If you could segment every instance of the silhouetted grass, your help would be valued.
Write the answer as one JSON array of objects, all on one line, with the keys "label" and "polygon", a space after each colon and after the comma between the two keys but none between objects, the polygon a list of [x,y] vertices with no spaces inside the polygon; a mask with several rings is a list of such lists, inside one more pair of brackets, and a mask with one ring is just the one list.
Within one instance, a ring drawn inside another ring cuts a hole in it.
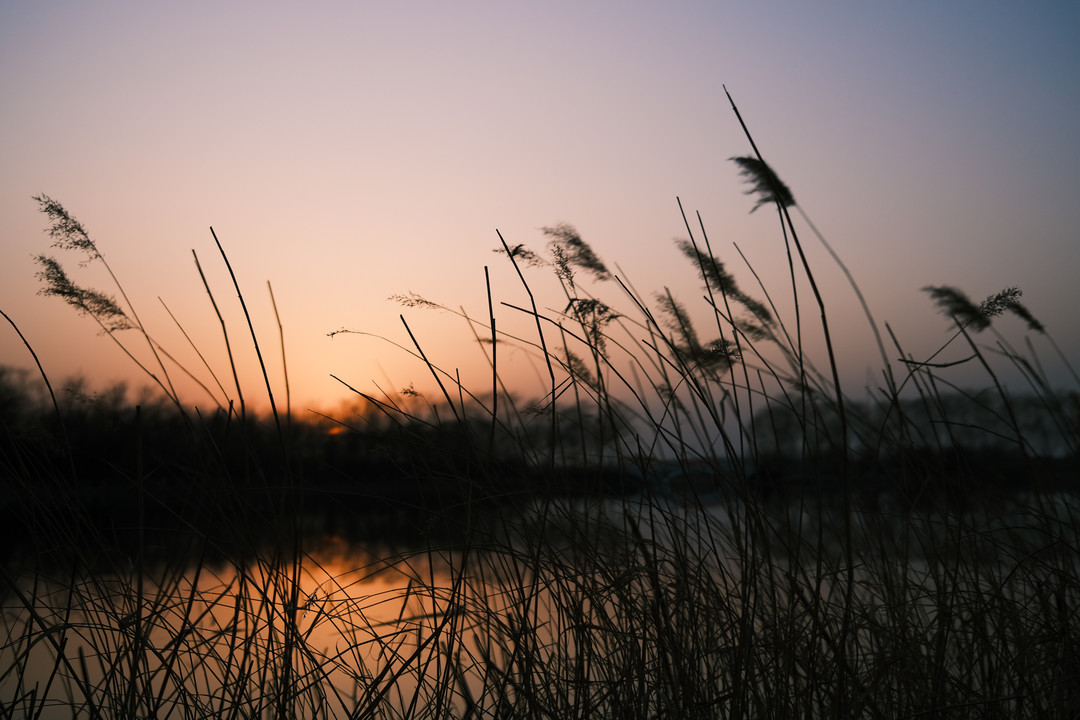
[{"label": "silhouetted grass", "polygon": [[[1080,559],[1075,491],[1080,447],[1080,394],[1053,389],[1029,339],[1021,352],[997,329],[1000,316],[1013,313],[1057,349],[1011,287],[976,303],[955,287],[926,288],[955,331],[936,354],[912,358],[887,326],[879,327],[854,279],[817,228],[793,222],[794,196],[750,141],[755,153],[735,160],[760,208],[776,207],[791,287],[749,283],[716,256],[699,216],[676,245],[703,283],[692,301],[668,289],[645,296],[565,223],[545,228],[542,250],[498,240],[521,288],[520,300],[492,298],[482,319],[412,294],[395,298],[410,309],[457,314],[491,367],[490,386],[467,388],[404,323],[411,345],[397,347],[429,371],[439,388],[435,401],[412,390],[358,395],[352,412],[293,419],[288,405],[261,418],[248,411],[239,381],[227,392],[200,354],[218,410],[205,415],[184,407],[169,381],[169,355],[138,318],[115,278],[122,301],[74,282],[55,258],[42,258],[44,289],[94,318],[164,392],[165,401],[130,407],[121,389],[94,394],[75,384],[37,397],[17,390],[32,379],[6,370],[0,379],[7,557],[3,567],[0,714],[13,717],[697,718],[730,717],[1075,717],[1080,711]],[[882,385],[860,399],[842,389],[826,311],[797,231],[808,226],[850,281],[883,356]],[[41,196],[60,248],[105,263],[97,244],[61,205]],[[510,349],[531,353],[546,387],[526,399],[503,383],[500,361]],[[813,320],[798,310],[801,284],[809,284],[818,312]],[[124,339],[134,331],[155,359],[143,364]],[[1027,383],[1024,394],[1006,392],[1003,369]],[[982,371],[983,384],[955,381],[957,369]],[[229,363],[238,344],[222,320]],[[223,317],[199,266],[214,312]]]}]

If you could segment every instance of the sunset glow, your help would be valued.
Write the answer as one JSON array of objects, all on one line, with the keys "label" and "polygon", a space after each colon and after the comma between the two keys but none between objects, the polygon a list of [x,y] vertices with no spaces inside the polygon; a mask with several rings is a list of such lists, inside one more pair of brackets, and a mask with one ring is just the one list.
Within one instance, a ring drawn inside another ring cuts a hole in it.
[{"label": "sunset glow", "polygon": [[[647,296],[667,288],[690,306],[702,302],[695,273],[671,242],[687,235],[676,199],[701,216],[714,251],[748,288],[756,285],[734,242],[768,288],[785,288],[787,261],[775,215],[755,211],[730,157],[751,152],[722,88],[730,90],[764,155],[858,280],[879,324],[889,324],[913,356],[928,357],[947,337],[947,325],[920,287],[955,285],[977,299],[1014,285],[1069,358],[1079,357],[1076,197],[1080,182],[1079,8],[1073,4],[955,3],[944,5],[677,3],[418,4],[324,3],[305,5],[176,4],[7,3],[0,11],[0,225],[0,307],[19,327],[53,379],[82,375],[98,388],[120,380],[140,388],[147,380],[115,344],[57,298],[40,296],[35,256],[53,253],[34,195],[54,197],[86,227],[153,336],[222,401],[211,372],[231,394],[231,375],[220,325],[195,266],[193,250],[223,316],[251,404],[265,408],[267,394],[244,316],[209,227],[222,242],[253,320],[275,402],[332,411],[354,394],[333,376],[364,392],[438,391],[399,317],[400,313],[432,362],[482,393],[492,385],[481,339],[488,320],[487,265],[499,329],[523,329],[524,291],[498,240],[544,249],[543,227],[568,222],[618,274]],[[805,241],[820,274],[850,392],[880,379],[880,358],[861,309],[843,274],[808,230]],[[522,395],[544,391],[528,353],[507,344],[499,368]],[[78,268],[78,256],[55,253],[73,279],[115,296],[118,291],[99,267]],[[0,336],[0,364],[32,369],[34,360],[6,322]],[[531,274],[549,309],[563,309],[550,273]],[[205,407],[211,398],[169,364],[185,398]],[[1050,376],[1064,387],[1073,381],[1036,337]],[[416,293],[450,310],[405,307],[388,298]],[[124,339],[139,354],[147,349],[135,336]],[[268,281],[280,316],[284,357]],[[211,365],[205,369],[184,333]]]}]

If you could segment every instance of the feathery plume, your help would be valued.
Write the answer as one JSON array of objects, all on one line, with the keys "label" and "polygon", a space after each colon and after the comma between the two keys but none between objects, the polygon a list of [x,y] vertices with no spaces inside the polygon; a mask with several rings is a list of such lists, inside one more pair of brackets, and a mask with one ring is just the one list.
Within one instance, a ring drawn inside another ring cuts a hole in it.
[{"label": "feathery plume", "polygon": [[562,267],[567,271],[572,265],[588,271],[600,280],[608,280],[612,277],[605,264],[601,261],[588,244],[584,242],[573,227],[565,223],[560,223],[554,226],[542,227],[542,232],[552,239],[549,244],[556,259],[556,265],[563,263]]},{"label": "feathery plume", "polygon": [[751,189],[745,192],[749,195],[758,195],[757,202],[750,212],[754,212],[759,207],[777,202],[783,207],[789,207],[795,205],[793,195],[790,190],[767,164],[755,157],[746,156],[729,158],[739,166],[741,175],[751,184]]},{"label": "feathery plume", "polygon": [[766,326],[774,325],[772,314],[764,304],[745,294],[739,289],[733,276],[725,270],[724,264],[716,258],[701,252],[689,241],[684,239],[680,239],[675,241],[678,248],[698,269],[700,275],[707,285],[718,290],[729,298],[740,303],[759,321]]},{"label": "feathery plume", "polygon": [[101,258],[95,244],[81,224],[58,202],[43,194],[32,198],[39,203],[39,210],[47,215],[51,223],[47,233],[54,239],[53,246],[59,249],[68,250],[78,250],[86,253],[89,260]]},{"label": "feathery plume", "polygon": [[921,289],[929,293],[932,299],[942,312],[956,319],[962,325],[979,333],[989,327],[994,317],[998,317],[1006,312],[1010,312],[1024,319],[1032,331],[1045,332],[1044,326],[1018,301],[1023,292],[1018,287],[1010,287],[989,296],[977,305],[960,290],[950,286],[927,286]]},{"label": "feathery plume", "polygon": [[[522,261],[528,266],[533,267],[541,267],[547,265],[547,261],[530,249],[526,247],[522,242],[509,249],[509,256],[514,259]],[[500,254],[507,254],[507,250],[501,247],[493,249],[493,252]]]}]

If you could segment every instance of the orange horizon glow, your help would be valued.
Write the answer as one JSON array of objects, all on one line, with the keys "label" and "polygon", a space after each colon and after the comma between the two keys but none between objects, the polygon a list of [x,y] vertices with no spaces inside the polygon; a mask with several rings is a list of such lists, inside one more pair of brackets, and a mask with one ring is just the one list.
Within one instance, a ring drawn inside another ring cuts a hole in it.
[{"label": "orange horizon glow", "polygon": [[[302,10],[273,5],[252,14],[234,6],[155,7],[117,0],[94,6],[10,6],[0,9],[0,152],[5,170],[0,176],[0,307],[17,323],[55,385],[79,376],[98,391],[124,381],[134,398],[149,380],[114,343],[57,298],[41,296],[34,256],[53,253],[34,196],[44,193],[61,202],[97,242],[152,336],[221,401],[238,400],[222,329],[195,265],[194,251],[223,316],[248,408],[265,413],[270,399],[236,290],[208,228],[221,240],[247,304],[276,407],[336,412],[363,394],[396,397],[411,387],[433,403],[443,397],[398,316],[402,315],[431,362],[478,396],[493,392],[487,356],[488,278],[499,329],[535,342],[535,330],[518,309],[529,301],[498,240],[544,250],[543,227],[565,222],[646,299],[669,288],[705,329],[711,321],[697,276],[672,243],[688,235],[676,199],[680,199],[696,235],[699,210],[713,250],[745,288],[760,296],[755,273],[788,316],[793,310],[785,246],[775,215],[754,206],[730,158],[751,152],[721,86],[729,88],[762,153],[858,280],[881,331],[887,322],[907,354],[925,359],[948,337],[949,325],[920,289],[928,285],[958,286],[976,300],[1015,285],[1070,361],[1080,357],[1080,332],[1071,314],[1080,301],[1080,244],[1071,210],[1080,179],[1079,50],[1072,37],[1080,10],[1064,5],[1035,11],[1003,2],[932,7],[746,6],[717,3],[555,5],[531,8],[484,4],[371,7],[332,2]],[[802,238],[826,300],[846,392],[859,398],[881,380],[882,364],[871,332],[847,280],[807,226]],[[546,372],[525,348],[500,345],[499,370],[510,391],[526,399],[548,392]],[[27,349],[7,324],[0,331],[0,364],[38,372]],[[566,306],[549,270],[528,273],[545,314]],[[108,275],[57,253],[74,280],[117,297]],[[1042,337],[1031,337],[1055,385],[1075,390],[1075,380]],[[183,399],[213,408],[211,396],[165,359]],[[820,325],[807,288],[799,288],[808,344],[820,343]],[[586,283],[587,290],[633,311],[617,285]],[[144,340],[125,330],[124,343],[158,376]],[[448,309],[405,307],[390,298],[412,291]],[[1022,347],[1023,325],[1003,325]]]}]

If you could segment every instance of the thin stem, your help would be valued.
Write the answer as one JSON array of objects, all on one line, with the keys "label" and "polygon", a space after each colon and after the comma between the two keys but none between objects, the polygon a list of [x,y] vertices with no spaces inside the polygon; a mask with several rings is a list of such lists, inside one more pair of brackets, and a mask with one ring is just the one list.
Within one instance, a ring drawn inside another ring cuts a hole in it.
[{"label": "thin stem", "polygon": [[70,444],[64,419],[50,381],[35,351],[12,318],[0,309],[0,313],[16,332],[31,355],[46,386],[63,436],[72,479],[76,478],[76,472]]},{"label": "thin stem", "polygon": [[286,396],[286,423],[291,426],[291,395],[286,358],[286,348],[284,338],[283,326],[280,317],[271,283],[268,279],[267,285],[275,318],[279,332],[279,342],[281,350],[282,365]]},{"label": "thin stem", "polygon": [[209,298],[222,330],[226,351],[234,381],[240,406],[239,416],[242,423],[246,420],[246,406],[242,387],[238,377],[234,355],[232,350],[227,326],[224,320],[212,291],[208,283],[196,253],[193,248],[192,252],[198,273]]},{"label": "thin stem", "polygon": [[269,380],[268,373],[261,353],[261,349],[241,290],[230,262],[212,227],[210,230],[232,280],[247,323],[267,391],[273,417],[283,449],[285,447],[283,434],[271,384]]}]

